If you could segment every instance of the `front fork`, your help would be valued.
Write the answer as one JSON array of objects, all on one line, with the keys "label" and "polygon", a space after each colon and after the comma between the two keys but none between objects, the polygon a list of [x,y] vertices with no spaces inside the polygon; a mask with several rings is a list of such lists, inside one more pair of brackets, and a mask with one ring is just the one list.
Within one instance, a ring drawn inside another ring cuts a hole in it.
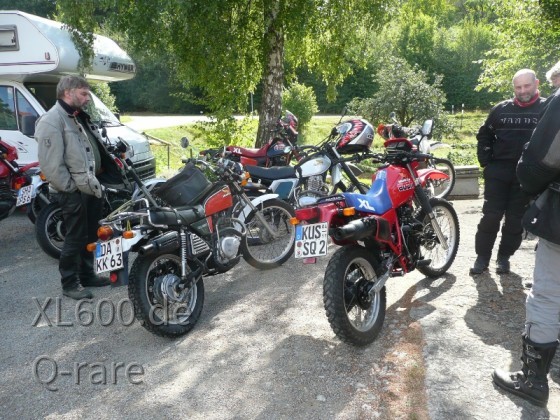
[{"label": "front fork", "polygon": [[440,243],[446,251],[448,248],[448,244],[446,239],[443,234],[439,225],[432,207],[429,201],[429,197],[428,197],[420,183],[419,179],[416,175],[414,171],[409,163],[407,163],[407,167],[412,178],[414,182],[415,188],[415,194],[420,203],[421,208],[425,211],[429,218],[432,226]]}]

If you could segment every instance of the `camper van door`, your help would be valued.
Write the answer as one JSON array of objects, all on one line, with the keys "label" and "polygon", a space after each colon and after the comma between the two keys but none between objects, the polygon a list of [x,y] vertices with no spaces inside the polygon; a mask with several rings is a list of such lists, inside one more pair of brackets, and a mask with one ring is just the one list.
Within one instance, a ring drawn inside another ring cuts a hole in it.
[{"label": "camper van door", "polygon": [[37,144],[33,137],[37,118],[45,112],[38,100],[32,96],[28,90],[18,83],[0,80],[0,137],[7,142],[17,148],[18,156],[18,164],[26,164],[37,160],[38,149]]}]

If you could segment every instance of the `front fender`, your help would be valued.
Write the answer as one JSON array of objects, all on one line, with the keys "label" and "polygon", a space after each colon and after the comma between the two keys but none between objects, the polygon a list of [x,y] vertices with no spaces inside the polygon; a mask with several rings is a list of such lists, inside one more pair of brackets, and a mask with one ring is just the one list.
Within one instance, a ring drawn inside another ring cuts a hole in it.
[{"label": "front fender", "polygon": [[[272,199],[276,199],[280,196],[277,194],[264,194],[262,195],[257,197],[251,200],[251,203],[256,207],[268,200]],[[244,223],[246,218],[252,210],[251,206],[248,204],[243,207],[243,208],[238,216],[239,220]]]}]

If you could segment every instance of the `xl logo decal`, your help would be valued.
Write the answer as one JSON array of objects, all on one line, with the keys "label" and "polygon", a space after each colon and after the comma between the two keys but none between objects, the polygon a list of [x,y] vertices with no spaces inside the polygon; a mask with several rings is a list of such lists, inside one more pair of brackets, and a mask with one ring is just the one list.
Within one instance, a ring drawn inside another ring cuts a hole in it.
[{"label": "xl logo decal", "polygon": [[363,199],[357,198],[359,202],[360,203],[358,207],[360,208],[364,208],[373,211],[375,210],[366,199]]}]

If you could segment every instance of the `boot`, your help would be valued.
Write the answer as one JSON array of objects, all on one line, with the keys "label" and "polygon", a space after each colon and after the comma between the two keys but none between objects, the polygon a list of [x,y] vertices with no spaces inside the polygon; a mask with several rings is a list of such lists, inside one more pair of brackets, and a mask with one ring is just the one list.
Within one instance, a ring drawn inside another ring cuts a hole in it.
[{"label": "boot", "polygon": [[93,294],[82,286],[80,283],[75,283],[70,285],[63,287],[63,295],[71,298],[76,300],[87,299],[91,299],[93,296]]},{"label": "boot", "polygon": [[543,344],[533,343],[524,333],[523,338],[522,369],[517,372],[509,372],[499,369],[494,370],[492,375],[494,383],[503,389],[529,401],[537,406],[546,407],[549,396],[549,389],[547,376],[558,345],[558,341]]},{"label": "boot", "polygon": [[483,257],[479,255],[478,255],[473,266],[470,270],[470,274],[472,275],[476,275],[481,274],[488,269],[489,262],[490,258]]},{"label": "boot", "polygon": [[81,285],[85,287],[102,287],[110,285],[109,279],[100,278],[96,276],[93,266],[93,253],[82,252],[81,259],[78,277],[79,277]]},{"label": "boot", "polygon": [[496,273],[499,274],[508,274],[510,271],[510,267],[509,256],[506,256],[498,254],[497,260],[496,263]]}]

